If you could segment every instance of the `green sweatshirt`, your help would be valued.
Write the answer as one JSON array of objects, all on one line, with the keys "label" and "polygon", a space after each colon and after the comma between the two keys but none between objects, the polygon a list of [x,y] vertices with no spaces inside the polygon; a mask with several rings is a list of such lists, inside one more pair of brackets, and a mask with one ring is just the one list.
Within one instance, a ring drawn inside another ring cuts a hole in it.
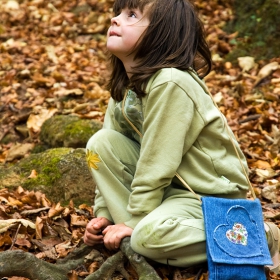
[{"label": "green sweatshirt", "polygon": [[[213,195],[221,197],[238,198],[245,198],[248,190],[248,185],[242,168],[231,141],[220,112],[214,104],[211,98],[203,89],[204,84],[193,71],[187,72],[172,68],[167,68],[159,71],[150,79],[146,89],[147,95],[143,98],[139,99],[133,91],[128,91],[124,106],[124,112],[129,119],[144,136],[140,137],[124,117],[121,110],[122,102],[116,102],[110,99],[104,122],[104,128],[117,130],[132,139],[140,143],[141,147],[135,175],[131,186],[132,190],[127,209],[132,216],[125,224],[133,229],[141,219],[161,204],[165,188],[172,182],[183,185],[175,176],[176,171],[192,189],[196,193],[202,196],[207,195]],[[239,147],[231,131],[235,144],[247,172],[246,160]],[[102,204],[102,197],[98,197],[94,209],[98,209],[98,203]]]}]

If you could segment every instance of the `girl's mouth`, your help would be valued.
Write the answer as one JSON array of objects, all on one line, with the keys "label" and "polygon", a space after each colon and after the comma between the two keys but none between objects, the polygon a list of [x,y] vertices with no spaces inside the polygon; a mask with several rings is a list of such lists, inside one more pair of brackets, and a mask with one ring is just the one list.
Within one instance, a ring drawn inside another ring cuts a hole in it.
[{"label": "girl's mouth", "polygon": [[110,31],[109,36],[112,37],[110,36],[115,36],[119,37],[121,36],[117,33],[113,31]]}]

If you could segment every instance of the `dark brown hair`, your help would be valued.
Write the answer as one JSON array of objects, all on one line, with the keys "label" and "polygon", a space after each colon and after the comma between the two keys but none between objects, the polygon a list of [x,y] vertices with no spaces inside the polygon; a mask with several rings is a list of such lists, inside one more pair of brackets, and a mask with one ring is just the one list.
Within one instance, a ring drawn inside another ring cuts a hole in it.
[{"label": "dark brown hair", "polygon": [[124,67],[122,61],[112,54],[108,57],[112,68],[111,76],[108,85],[112,98],[118,101],[122,101],[124,88],[132,88],[140,98],[145,95],[144,91],[150,77],[159,70],[163,68],[176,68],[182,70],[188,70],[190,67],[197,71],[201,79],[211,71],[211,54],[205,39],[203,25],[198,16],[192,3],[187,0],[116,0],[113,9],[116,16],[125,8],[133,9],[138,8],[143,12],[144,8],[148,5],[148,16],[150,23],[146,30],[142,35],[141,39],[133,51],[135,60],[139,61],[133,69],[132,75],[130,79],[128,78]]}]

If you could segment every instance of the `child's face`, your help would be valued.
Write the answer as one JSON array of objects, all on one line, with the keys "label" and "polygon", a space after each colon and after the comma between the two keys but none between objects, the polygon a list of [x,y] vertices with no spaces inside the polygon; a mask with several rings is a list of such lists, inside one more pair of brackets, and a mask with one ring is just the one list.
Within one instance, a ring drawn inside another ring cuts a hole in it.
[{"label": "child's face", "polygon": [[147,16],[145,16],[145,9],[143,13],[138,9],[132,9],[124,8],[118,16],[112,18],[111,22],[111,26],[108,31],[107,36],[107,47],[109,51],[120,59],[124,62],[130,57],[134,55],[130,53],[132,52],[140,37],[148,26],[150,22]]}]

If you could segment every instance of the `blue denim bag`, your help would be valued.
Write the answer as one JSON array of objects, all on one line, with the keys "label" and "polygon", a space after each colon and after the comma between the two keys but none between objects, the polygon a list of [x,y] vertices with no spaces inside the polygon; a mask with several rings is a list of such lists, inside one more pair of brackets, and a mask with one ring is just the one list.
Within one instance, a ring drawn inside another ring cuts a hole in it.
[{"label": "blue denim bag", "polygon": [[204,217],[207,251],[209,280],[266,280],[264,265],[272,265],[272,262],[266,239],[262,211],[261,205],[258,199],[253,200],[239,199],[229,199],[210,197],[202,197],[202,206]]}]

